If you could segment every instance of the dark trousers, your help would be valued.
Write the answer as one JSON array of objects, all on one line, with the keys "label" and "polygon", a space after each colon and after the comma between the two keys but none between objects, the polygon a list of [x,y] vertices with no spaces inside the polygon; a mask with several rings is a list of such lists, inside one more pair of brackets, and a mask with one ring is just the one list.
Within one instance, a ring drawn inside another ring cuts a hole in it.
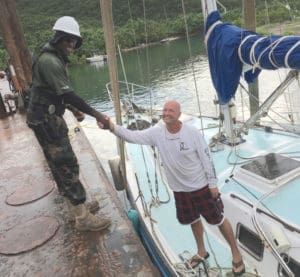
[{"label": "dark trousers", "polygon": [[62,116],[52,115],[46,115],[46,121],[43,127],[43,132],[33,129],[34,133],[42,148],[47,161],[60,192],[64,194],[70,201],[74,205],[76,205],[84,203],[86,199],[86,193],[84,188],[79,179],[79,166],[68,136],[68,129],[65,121]]}]

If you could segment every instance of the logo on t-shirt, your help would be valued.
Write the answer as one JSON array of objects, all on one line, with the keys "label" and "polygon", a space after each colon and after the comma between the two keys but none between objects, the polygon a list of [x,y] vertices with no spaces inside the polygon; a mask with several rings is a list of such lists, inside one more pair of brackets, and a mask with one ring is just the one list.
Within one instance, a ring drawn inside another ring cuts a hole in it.
[{"label": "logo on t-shirt", "polygon": [[180,151],[189,150],[189,149],[185,144],[184,142],[180,142]]}]

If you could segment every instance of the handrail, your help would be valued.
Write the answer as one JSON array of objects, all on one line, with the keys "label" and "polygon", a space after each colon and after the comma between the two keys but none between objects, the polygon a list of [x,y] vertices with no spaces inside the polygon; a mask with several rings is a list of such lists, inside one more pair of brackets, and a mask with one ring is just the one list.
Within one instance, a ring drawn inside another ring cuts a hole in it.
[{"label": "handrail", "polygon": [[[145,91],[150,91],[150,88],[145,86],[130,82],[122,81],[118,81],[118,83],[125,86],[125,88],[124,89],[121,85],[120,88],[119,87],[121,93],[124,92],[131,93],[131,97],[135,96],[134,95],[134,92],[138,89]],[[108,82],[106,85],[106,89],[108,93],[108,95],[111,101],[113,101],[113,95],[110,88],[111,84],[111,82]],[[128,91],[128,86],[129,84],[131,88],[131,92]]]},{"label": "handrail", "polygon": [[257,219],[257,207],[260,202],[271,194],[274,190],[273,191],[261,197],[253,207],[253,215],[252,220],[257,230],[267,243],[270,248],[272,253],[282,267],[288,275],[288,276],[293,277],[295,276],[293,272],[290,269],[287,264],[281,256],[280,254],[275,248],[263,230],[259,223]]},{"label": "handrail", "polygon": [[[298,228],[288,223],[280,218],[273,215],[259,208],[257,208],[257,212],[265,215],[276,221],[281,224],[287,229],[293,232],[296,232],[300,234],[300,228]],[[230,194],[231,197],[239,200],[250,207],[253,208],[253,204],[249,202],[244,199],[233,193]]]},{"label": "handrail", "polygon": [[[250,206],[253,210],[253,214],[252,221],[256,229],[265,242],[267,243],[271,250],[271,252],[285,271],[290,277],[294,277],[294,274],[290,269],[286,263],[278,252],[275,248],[272,243],[269,239],[260,225],[257,218],[257,211],[263,211],[256,207],[262,202],[263,198],[264,199],[274,192],[274,190],[273,189],[270,193],[266,194],[258,200],[256,204],[252,204],[245,200],[233,194],[230,194],[231,197],[234,197],[242,201]],[[281,223],[285,222],[284,221],[279,219],[272,216],[271,218]],[[284,225],[289,227],[290,229],[291,227],[292,226],[286,223]],[[294,231],[300,232],[300,230],[295,228],[292,228],[296,230]],[[269,216],[269,214],[265,212],[263,213]]]}]

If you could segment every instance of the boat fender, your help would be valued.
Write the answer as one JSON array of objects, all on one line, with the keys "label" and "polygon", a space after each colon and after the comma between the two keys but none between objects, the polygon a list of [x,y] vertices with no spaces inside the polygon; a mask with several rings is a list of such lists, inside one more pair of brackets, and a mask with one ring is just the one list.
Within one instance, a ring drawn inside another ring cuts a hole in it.
[{"label": "boat fender", "polygon": [[127,213],[128,217],[132,223],[134,227],[134,228],[137,232],[139,229],[139,219],[138,212],[136,210],[132,209],[130,209]]},{"label": "boat fender", "polygon": [[123,176],[121,170],[120,162],[120,158],[118,157],[108,161],[110,168],[114,184],[115,187],[117,191],[121,191],[124,190],[125,186],[125,184]]}]

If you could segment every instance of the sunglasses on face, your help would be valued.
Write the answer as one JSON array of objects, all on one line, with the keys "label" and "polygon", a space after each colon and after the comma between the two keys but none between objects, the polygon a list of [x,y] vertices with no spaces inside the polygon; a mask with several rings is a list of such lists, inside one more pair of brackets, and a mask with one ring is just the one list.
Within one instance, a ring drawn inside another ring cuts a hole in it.
[{"label": "sunglasses on face", "polygon": [[76,37],[66,37],[65,40],[69,43],[75,44],[75,46],[78,40]]}]

